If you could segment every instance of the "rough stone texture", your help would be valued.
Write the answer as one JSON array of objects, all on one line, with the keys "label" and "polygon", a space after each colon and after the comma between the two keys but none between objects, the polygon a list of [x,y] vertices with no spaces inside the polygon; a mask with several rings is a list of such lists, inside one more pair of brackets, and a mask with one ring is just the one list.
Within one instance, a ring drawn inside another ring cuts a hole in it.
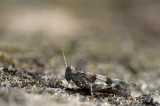
[{"label": "rough stone texture", "polygon": [[149,93],[148,95],[144,97],[143,102],[147,104],[158,105],[160,105],[160,95],[158,91],[159,90],[157,90],[153,91],[150,95]]}]

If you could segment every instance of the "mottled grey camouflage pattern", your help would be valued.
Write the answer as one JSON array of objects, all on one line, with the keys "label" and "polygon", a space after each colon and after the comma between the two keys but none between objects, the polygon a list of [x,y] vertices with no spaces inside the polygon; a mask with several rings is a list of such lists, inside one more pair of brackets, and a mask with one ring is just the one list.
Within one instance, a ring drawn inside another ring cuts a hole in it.
[{"label": "mottled grey camouflage pattern", "polygon": [[130,90],[134,87],[136,87],[136,84],[121,80],[107,77],[102,75],[95,74],[88,72],[78,71],[74,71],[77,70],[72,67],[72,66],[68,66],[66,69],[65,73],[65,77],[69,84],[71,80],[73,81],[75,85],[81,88],[85,89],[89,89],[91,90],[91,94],[93,94],[93,92],[111,93],[119,94],[127,96],[128,95],[130,95]]}]

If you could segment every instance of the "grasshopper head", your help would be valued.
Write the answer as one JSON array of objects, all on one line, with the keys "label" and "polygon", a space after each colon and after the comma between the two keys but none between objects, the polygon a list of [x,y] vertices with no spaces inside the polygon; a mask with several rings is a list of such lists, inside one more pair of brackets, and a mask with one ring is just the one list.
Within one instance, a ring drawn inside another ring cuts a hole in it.
[{"label": "grasshopper head", "polygon": [[65,64],[66,66],[65,77],[68,82],[70,82],[72,78],[72,75],[74,71],[74,68],[71,66],[67,66],[66,58],[65,57],[63,49],[61,49],[61,53]]},{"label": "grasshopper head", "polygon": [[66,71],[66,72],[70,73],[71,71],[71,74],[74,70],[75,69],[71,66],[67,66]]},{"label": "grasshopper head", "polygon": [[68,82],[70,82],[71,78],[72,80],[72,75],[74,71],[74,68],[71,66],[67,66],[65,73],[65,77]]}]

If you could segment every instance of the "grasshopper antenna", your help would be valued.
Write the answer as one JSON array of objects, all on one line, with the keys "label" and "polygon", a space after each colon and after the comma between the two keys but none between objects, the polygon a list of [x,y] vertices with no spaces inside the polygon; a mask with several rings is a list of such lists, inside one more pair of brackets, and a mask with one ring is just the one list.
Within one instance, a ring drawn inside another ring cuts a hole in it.
[{"label": "grasshopper antenna", "polygon": [[64,62],[67,68],[67,65],[68,67],[66,60],[64,53],[63,48],[61,48],[61,52]]}]

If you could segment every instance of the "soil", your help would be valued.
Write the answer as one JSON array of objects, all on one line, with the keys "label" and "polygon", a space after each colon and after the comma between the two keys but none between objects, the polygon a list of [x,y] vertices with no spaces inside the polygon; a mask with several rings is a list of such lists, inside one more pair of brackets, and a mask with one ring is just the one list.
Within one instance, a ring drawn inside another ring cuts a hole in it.
[{"label": "soil", "polygon": [[[49,39],[44,37],[36,39],[28,38],[29,43],[24,41],[24,37],[20,37],[21,41],[17,41],[13,37],[10,41],[7,37],[1,37],[0,66],[1,66],[0,73],[0,97],[1,105],[5,106],[12,105],[71,105],[144,105],[149,102],[144,102],[144,98],[154,90],[159,90],[160,86],[159,80],[160,81],[159,73],[160,66],[158,65],[160,59],[151,54],[149,55],[139,50],[139,52],[132,51],[126,54],[120,53],[119,56],[114,54],[114,46],[112,51],[106,53],[95,51],[91,48],[85,48],[84,45],[90,45],[93,43],[80,45],[80,40],[75,38],[68,42],[64,42],[62,39],[64,45],[63,48],[66,54],[66,58],[68,63],[74,63],[70,65],[77,67],[86,71],[92,72],[96,74],[100,74],[115,78],[133,82],[137,84],[141,90],[141,94],[137,96],[135,95],[129,96],[127,97],[120,95],[107,92],[105,93],[97,93],[93,96],[91,96],[88,90],[81,89],[77,87],[73,84],[71,84],[66,88],[67,83],[64,77],[65,69],[65,65],[62,58],[61,53],[61,47],[55,45],[55,43],[48,40],[44,42],[44,38]],[[122,42],[117,42],[120,44]],[[143,50],[145,50],[142,45]],[[75,43],[73,46],[73,42]],[[116,50],[117,52],[120,50]],[[92,40],[95,41],[95,39]]]}]

